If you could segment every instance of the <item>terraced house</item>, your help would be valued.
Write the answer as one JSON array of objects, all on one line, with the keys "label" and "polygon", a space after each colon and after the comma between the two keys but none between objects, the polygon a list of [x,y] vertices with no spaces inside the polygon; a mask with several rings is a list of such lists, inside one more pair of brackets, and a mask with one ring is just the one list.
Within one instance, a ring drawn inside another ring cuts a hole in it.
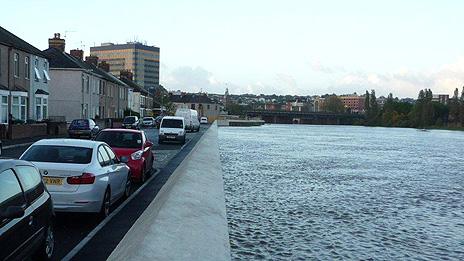
[{"label": "terraced house", "polygon": [[11,114],[14,120],[25,122],[28,120],[40,121],[48,118],[49,86],[51,79],[49,75],[49,65],[47,60],[45,54],[35,47],[0,26],[0,123],[4,124],[8,123],[8,115]]},{"label": "terraced house", "polygon": [[129,86],[108,72],[108,68],[107,63],[98,63],[98,57],[92,56],[88,56],[84,62],[82,50],[71,50],[69,54],[65,52],[65,40],[61,39],[59,34],[55,34],[54,38],[49,39],[49,48],[44,51],[50,62],[50,76],[55,79],[50,85],[51,94],[50,97],[50,116],[54,118],[60,118],[69,121],[80,118],[122,118],[124,115],[124,111],[128,106],[128,102]]}]

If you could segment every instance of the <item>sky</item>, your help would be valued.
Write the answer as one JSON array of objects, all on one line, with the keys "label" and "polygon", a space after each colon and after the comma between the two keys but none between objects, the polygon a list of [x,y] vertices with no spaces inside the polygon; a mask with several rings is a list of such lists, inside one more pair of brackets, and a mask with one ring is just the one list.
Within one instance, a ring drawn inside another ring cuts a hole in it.
[{"label": "sky", "polygon": [[0,16],[0,25],[40,49],[48,48],[48,40],[56,31],[66,36],[66,49],[82,48],[88,53],[90,46],[97,46],[104,42],[123,43],[136,40],[160,47],[161,51],[160,81],[167,89],[195,92],[224,93],[227,87],[232,94],[252,93],[263,94],[319,95],[329,93],[346,94],[374,89],[378,96],[392,93],[399,97],[416,97],[420,89],[429,88],[435,93],[452,94],[455,88],[461,89],[464,84],[464,34],[462,28],[464,1],[412,0],[369,1],[365,0],[300,0],[252,0],[208,1],[204,0],[186,1],[177,0],[163,1],[137,0],[126,1],[88,0],[73,1],[55,0],[24,0],[18,1],[0,0],[9,9]]}]

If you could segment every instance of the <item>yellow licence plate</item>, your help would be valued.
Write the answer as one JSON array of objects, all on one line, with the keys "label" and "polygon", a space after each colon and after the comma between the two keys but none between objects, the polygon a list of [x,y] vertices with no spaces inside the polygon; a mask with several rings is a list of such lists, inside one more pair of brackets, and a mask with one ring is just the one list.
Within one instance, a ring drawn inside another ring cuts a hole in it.
[{"label": "yellow licence plate", "polygon": [[47,177],[43,177],[43,182],[47,185],[62,185],[63,183],[63,179],[61,178],[55,178]]}]

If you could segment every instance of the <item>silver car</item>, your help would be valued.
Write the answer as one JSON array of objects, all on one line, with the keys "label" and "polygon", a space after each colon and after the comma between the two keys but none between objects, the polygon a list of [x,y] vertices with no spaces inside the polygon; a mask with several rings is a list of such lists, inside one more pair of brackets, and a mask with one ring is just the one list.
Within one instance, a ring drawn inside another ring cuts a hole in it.
[{"label": "silver car", "polygon": [[129,196],[131,188],[131,182],[129,168],[123,161],[127,162],[126,158],[120,160],[109,146],[104,142],[70,139],[45,139],[37,142],[30,146],[22,155],[21,159],[29,161],[36,165],[42,174],[43,180],[52,197],[54,210],[58,212],[92,212],[99,213],[105,218],[109,213],[111,204],[115,202],[120,198],[124,196]]}]

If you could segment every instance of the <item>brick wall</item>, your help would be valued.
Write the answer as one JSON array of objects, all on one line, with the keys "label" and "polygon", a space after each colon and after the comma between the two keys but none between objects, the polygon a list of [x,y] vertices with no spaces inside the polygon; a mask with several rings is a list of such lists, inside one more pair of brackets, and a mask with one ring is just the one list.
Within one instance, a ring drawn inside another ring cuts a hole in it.
[{"label": "brick wall", "polygon": [[39,123],[41,124],[32,124],[16,125],[12,125],[12,139],[28,138],[29,137],[43,136],[47,135],[47,124],[43,123]]}]

